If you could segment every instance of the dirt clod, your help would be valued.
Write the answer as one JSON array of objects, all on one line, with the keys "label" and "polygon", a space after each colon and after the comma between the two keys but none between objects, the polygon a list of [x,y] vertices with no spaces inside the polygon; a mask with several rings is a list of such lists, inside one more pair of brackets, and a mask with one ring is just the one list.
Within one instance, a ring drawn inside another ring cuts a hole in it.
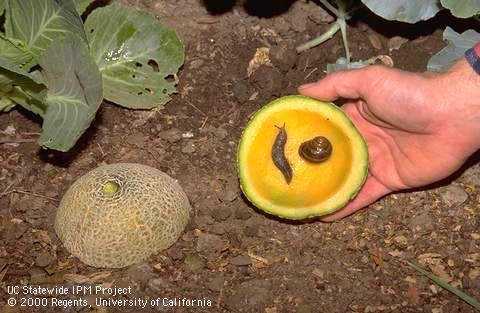
[{"label": "dirt clod", "polygon": [[206,262],[202,257],[197,254],[190,254],[186,256],[184,260],[184,264],[185,264],[187,269],[192,272],[197,273],[201,272],[205,267],[206,266]]},{"label": "dirt clod", "polygon": [[220,207],[212,210],[211,214],[213,218],[217,221],[224,221],[228,219],[232,214],[231,209],[228,207]]},{"label": "dirt clod", "polygon": [[232,311],[236,311],[236,308],[242,307],[246,309],[244,310],[250,311],[254,310],[258,312],[260,311],[270,304],[272,300],[272,284],[270,281],[254,279],[249,281],[243,282],[239,287],[234,290],[232,294],[228,296],[225,300],[228,309]]},{"label": "dirt clod", "polygon": [[180,141],[182,138],[182,133],[180,130],[176,129],[168,129],[170,130],[161,131],[158,135],[158,137],[165,140],[170,143],[174,143]]},{"label": "dirt clod", "polygon": [[252,89],[248,83],[244,81],[240,80],[233,83],[233,93],[235,97],[239,104],[242,104],[246,102],[249,98],[252,92]]},{"label": "dirt clod", "polygon": [[50,253],[45,251],[43,251],[39,253],[35,259],[35,265],[39,266],[40,267],[46,267],[51,264],[55,261],[55,257]]},{"label": "dirt clod", "polygon": [[246,255],[238,255],[240,256],[233,257],[230,261],[230,263],[236,266],[242,266],[249,265],[251,264],[251,260],[250,256]]},{"label": "dirt clod", "polygon": [[223,240],[219,236],[211,234],[205,233],[200,233],[198,236],[196,248],[197,252],[214,253],[218,253],[222,251],[225,247]]},{"label": "dirt clod", "polygon": [[206,283],[206,287],[211,290],[214,291],[219,291],[223,289],[225,284],[225,280],[224,275],[220,274],[221,273],[217,273],[211,276],[214,276]]},{"label": "dirt clod", "polygon": [[298,55],[295,47],[291,42],[283,41],[279,44],[271,47],[270,52],[270,58],[274,65],[284,72],[286,72],[291,69],[296,65],[298,59]]},{"label": "dirt clod", "polygon": [[278,95],[281,90],[283,83],[283,75],[281,71],[275,67],[269,66],[262,66],[253,73],[251,78],[254,84],[258,91],[263,94],[267,94]]}]

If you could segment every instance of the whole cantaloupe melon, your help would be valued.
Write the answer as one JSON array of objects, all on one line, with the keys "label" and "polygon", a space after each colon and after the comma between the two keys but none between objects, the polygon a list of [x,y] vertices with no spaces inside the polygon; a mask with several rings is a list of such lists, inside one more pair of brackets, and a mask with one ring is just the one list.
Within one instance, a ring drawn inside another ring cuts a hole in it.
[{"label": "whole cantaloupe melon", "polygon": [[187,196],[176,180],[159,170],[145,165],[129,163],[118,163],[98,167],[87,173],[72,184],[62,199],[57,212],[54,228],[58,236],[68,251],[88,265],[98,267],[121,268],[143,260],[153,254],[169,247],[178,239],[188,222],[191,209]]}]

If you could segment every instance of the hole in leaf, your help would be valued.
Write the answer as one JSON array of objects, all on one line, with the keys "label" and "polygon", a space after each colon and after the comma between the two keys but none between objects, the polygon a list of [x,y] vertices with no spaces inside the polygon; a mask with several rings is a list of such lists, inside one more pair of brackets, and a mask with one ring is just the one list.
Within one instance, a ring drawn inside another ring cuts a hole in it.
[{"label": "hole in leaf", "polygon": [[142,92],[138,92],[137,95],[140,96],[144,93]]},{"label": "hole in leaf", "polygon": [[159,72],[159,68],[158,64],[155,60],[151,59],[148,62],[148,64],[152,69],[154,72]]},{"label": "hole in leaf", "polygon": [[143,66],[140,62],[136,62],[135,65],[137,67],[142,67]]},{"label": "hole in leaf", "polygon": [[162,92],[163,94],[167,94],[167,89],[163,89]]},{"label": "hole in leaf", "polygon": [[136,78],[136,75],[134,74],[133,73],[132,78]]},{"label": "hole in leaf", "polygon": [[174,75],[171,74],[165,77],[165,79],[166,81],[171,82],[175,82],[175,78]]},{"label": "hole in leaf", "polygon": [[91,30],[90,28],[90,33],[93,33],[94,31],[93,27]]},{"label": "hole in leaf", "polygon": [[31,73],[35,71],[41,71],[43,70],[41,66],[37,64],[35,65],[27,72]]},{"label": "hole in leaf", "polygon": [[149,88],[144,88],[148,93],[153,94],[152,90]]}]

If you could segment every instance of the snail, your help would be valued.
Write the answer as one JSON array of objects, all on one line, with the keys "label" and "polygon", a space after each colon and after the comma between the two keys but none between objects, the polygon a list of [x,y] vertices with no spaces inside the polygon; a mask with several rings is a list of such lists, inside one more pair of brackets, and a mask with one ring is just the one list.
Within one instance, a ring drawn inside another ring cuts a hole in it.
[{"label": "snail", "polygon": [[272,147],[272,158],[273,162],[283,175],[288,185],[291,181],[293,176],[292,169],[286,157],[284,152],[285,146],[287,139],[287,135],[285,127],[285,123],[282,127],[275,125],[274,126],[280,130],[276,138]]},{"label": "snail", "polygon": [[318,163],[322,162],[326,160],[331,156],[332,152],[332,146],[329,140],[322,136],[318,136],[302,143],[299,148],[299,153],[301,157],[310,162],[314,163]]}]

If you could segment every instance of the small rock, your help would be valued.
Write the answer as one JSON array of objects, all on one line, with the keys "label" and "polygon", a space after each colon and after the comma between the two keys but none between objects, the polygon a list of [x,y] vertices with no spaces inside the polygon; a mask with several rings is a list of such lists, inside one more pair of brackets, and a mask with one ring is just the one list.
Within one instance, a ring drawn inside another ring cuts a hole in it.
[{"label": "small rock", "polygon": [[248,101],[249,98],[252,90],[248,83],[244,81],[237,81],[233,86],[233,92],[235,97],[240,104],[244,103],[244,102]]},{"label": "small rock", "polygon": [[279,44],[274,46],[270,49],[270,58],[274,65],[283,71],[286,72],[295,66],[297,62],[298,58],[298,54],[297,54],[295,46],[286,41],[284,41]]},{"label": "small rock", "polygon": [[224,202],[232,202],[238,197],[240,193],[240,189],[237,176],[236,177],[228,179],[228,180],[220,197]]},{"label": "small rock", "polygon": [[238,255],[240,256],[233,257],[230,261],[230,263],[236,266],[244,266],[249,265],[251,264],[251,260],[250,256],[246,255]]},{"label": "small rock", "polygon": [[3,131],[0,131],[2,133],[5,135],[10,136],[15,136],[16,132],[16,128],[12,125],[8,125]]},{"label": "small rock", "polygon": [[184,263],[189,271],[196,273],[201,272],[205,267],[206,266],[206,262],[202,257],[197,254],[190,254],[185,257]]},{"label": "small rock", "polygon": [[170,130],[162,131],[158,134],[158,137],[170,143],[174,143],[180,141],[182,138],[182,133],[180,130],[176,129],[168,129]]},{"label": "small rock", "polygon": [[149,264],[145,262],[135,264],[129,267],[127,271],[128,275],[134,280],[143,284],[147,284],[150,279],[154,276],[153,274],[153,270]]},{"label": "small rock", "polygon": [[210,290],[213,291],[219,291],[223,289],[225,283],[225,279],[223,275],[219,274],[217,274],[207,282],[205,286]]},{"label": "small rock", "polygon": [[408,241],[406,237],[402,235],[398,235],[393,238],[395,242],[396,242],[401,245],[407,245],[408,243]]},{"label": "small rock", "polygon": [[420,213],[420,214],[416,215],[411,218],[409,223],[409,227],[412,231],[427,230],[433,230],[434,226],[434,220],[430,213],[425,210]]},{"label": "small rock", "polygon": [[210,225],[214,224],[215,221],[213,220],[211,216],[205,215],[198,215],[193,218],[193,220],[197,226],[201,226]]},{"label": "small rock", "polygon": [[278,95],[282,88],[284,75],[280,70],[275,67],[262,65],[253,73],[251,78],[256,88],[260,91],[275,95]]},{"label": "small rock", "polygon": [[237,219],[241,220],[245,220],[249,219],[252,215],[252,210],[247,206],[241,205],[237,207],[235,207],[234,212],[234,217]]},{"label": "small rock", "polygon": [[297,32],[303,33],[306,30],[308,17],[309,17],[310,13],[303,5],[303,3],[299,4],[297,4],[292,6],[288,15],[286,15],[286,19],[290,24],[293,29]]},{"label": "small rock", "polygon": [[183,254],[182,250],[181,250],[177,248],[173,247],[168,250],[167,251],[167,255],[173,260],[180,260],[184,258],[184,254]]},{"label": "small rock", "polygon": [[194,133],[190,131],[188,131],[183,133],[182,134],[182,138],[192,138],[194,137]]},{"label": "small rock", "polygon": [[33,267],[28,270],[30,277],[29,283],[32,284],[45,284],[47,281],[48,283],[49,276],[45,271],[38,267]]},{"label": "small rock", "polygon": [[259,228],[258,225],[246,225],[243,231],[244,235],[248,237],[258,237],[259,232]]},{"label": "small rock", "polygon": [[476,165],[469,168],[462,174],[462,179],[465,183],[470,185],[474,187],[480,187],[480,165]]},{"label": "small rock", "polygon": [[290,25],[288,21],[283,17],[285,16],[279,16],[275,18],[275,31],[280,35],[283,37],[282,35],[286,35],[290,30]]},{"label": "small rock", "polygon": [[142,133],[138,131],[139,132],[136,132],[127,138],[127,142],[131,145],[137,146],[139,148],[143,148],[144,146],[145,141],[147,140],[146,136]]},{"label": "small rock", "polygon": [[393,36],[395,37],[390,38],[387,44],[389,51],[397,50],[401,48],[401,46],[409,41],[407,38],[402,37],[398,36]]},{"label": "small rock", "polygon": [[240,193],[236,190],[229,189],[224,192],[222,197],[220,198],[226,202],[231,202],[235,200],[238,196],[239,194]]},{"label": "small rock", "polygon": [[223,127],[217,127],[219,128],[212,126],[207,126],[206,130],[210,133],[214,135],[217,139],[221,140],[225,139],[228,135],[228,131]]},{"label": "small rock", "polygon": [[185,154],[191,154],[195,152],[196,150],[195,144],[191,142],[186,142],[183,147],[182,146],[181,152]]},{"label": "small rock", "polygon": [[232,214],[231,209],[228,207],[218,207],[220,208],[216,208],[211,211],[211,215],[215,221],[224,221],[228,219]]},{"label": "small rock", "polygon": [[468,197],[467,193],[460,187],[455,185],[450,185],[445,187],[440,190],[440,195],[445,204],[446,204],[451,207],[452,206],[456,206],[460,205],[466,201],[467,201]]},{"label": "small rock", "polygon": [[166,288],[170,288],[171,287],[169,282],[164,279],[160,278],[156,278],[149,280],[147,284],[148,288],[157,293],[163,293]]},{"label": "small rock", "polygon": [[199,252],[221,252],[225,247],[225,245],[223,241],[219,236],[201,232],[198,236],[196,250]]},{"label": "small rock", "polygon": [[368,39],[373,48],[378,49],[376,50],[381,50],[383,47],[382,43],[379,37],[376,33],[372,33],[368,35]]},{"label": "small rock", "polygon": [[368,241],[362,238],[358,241],[358,248],[360,249],[364,249],[368,247]]},{"label": "small rock", "polygon": [[225,302],[229,310],[234,312],[241,308],[246,311],[250,311],[261,312],[267,305],[271,303],[273,299],[272,284],[271,282],[266,280],[256,279],[244,282],[234,290],[232,294],[226,297]]},{"label": "small rock", "polygon": [[220,222],[212,225],[210,229],[209,227],[209,231],[217,235],[221,235],[225,234],[230,227],[231,226],[226,223],[222,222]]},{"label": "small rock", "polygon": [[190,69],[197,69],[203,66],[204,62],[203,59],[195,59],[190,62]]},{"label": "small rock", "polygon": [[363,255],[360,261],[362,262],[360,263],[367,264],[371,261],[370,260],[366,255]]},{"label": "small rock", "polygon": [[35,265],[36,265],[40,267],[46,267],[51,264],[55,261],[55,257],[51,254],[49,252],[43,251],[38,254],[35,260]]}]

